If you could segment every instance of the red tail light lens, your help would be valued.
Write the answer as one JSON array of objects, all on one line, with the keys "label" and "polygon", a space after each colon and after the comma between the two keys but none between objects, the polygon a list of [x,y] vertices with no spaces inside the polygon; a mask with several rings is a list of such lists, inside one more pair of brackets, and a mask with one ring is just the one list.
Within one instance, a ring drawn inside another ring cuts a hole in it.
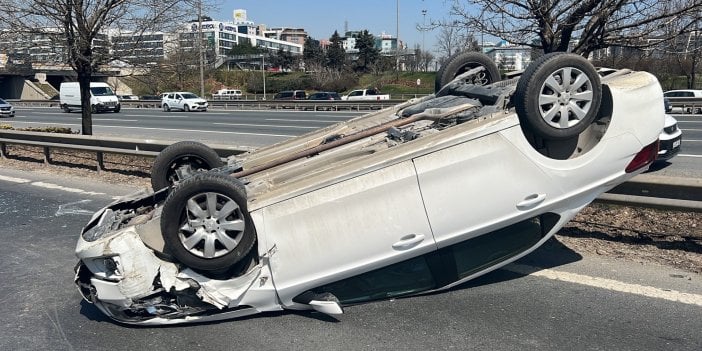
[{"label": "red tail light lens", "polygon": [[626,173],[630,173],[640,169],[651,164],[656,158],[658,153],[659,147],[659,140],[656,140],[655,142],[643,148],[633,159],[628,165],[625,169]]}]

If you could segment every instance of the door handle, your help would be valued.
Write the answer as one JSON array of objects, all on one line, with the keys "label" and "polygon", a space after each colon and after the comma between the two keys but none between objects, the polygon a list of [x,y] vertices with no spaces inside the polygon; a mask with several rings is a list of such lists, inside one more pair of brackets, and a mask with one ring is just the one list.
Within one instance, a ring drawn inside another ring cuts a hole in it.
[{"label": "door handle", "polygon": [[425,235],[421,234],[410,234],[403,237],[397,242],[392,245],[393,249],[399,250],[403,250],[411,248],[415,246],[421,242],[425,239]]},{"label": "door handle", "polygon": [[516,205],[516,207],[520,210],[527,210],[532,208],[538,205],[544,201],[546,197],[546,194],[533,194],[528,196],[523,200]]}]

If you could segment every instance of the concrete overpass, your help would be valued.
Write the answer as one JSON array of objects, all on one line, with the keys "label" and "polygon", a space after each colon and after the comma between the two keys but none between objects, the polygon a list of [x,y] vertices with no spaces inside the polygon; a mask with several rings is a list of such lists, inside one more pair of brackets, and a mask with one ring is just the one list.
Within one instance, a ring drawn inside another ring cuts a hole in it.
[{"label": "concrete overpass", "polygon": [[[67,81],[75,81],[77,76],[70,66],[66,65],[48,65],[32,64],[32,68],[26,67],[6,67],[0,66],[0,98],[11,99],[21,99],[32,100],[49,99],[57,94],[61,83]],[[94,81],[108,81],[106,79],[117,72],[108,72],[93,73]]]}]

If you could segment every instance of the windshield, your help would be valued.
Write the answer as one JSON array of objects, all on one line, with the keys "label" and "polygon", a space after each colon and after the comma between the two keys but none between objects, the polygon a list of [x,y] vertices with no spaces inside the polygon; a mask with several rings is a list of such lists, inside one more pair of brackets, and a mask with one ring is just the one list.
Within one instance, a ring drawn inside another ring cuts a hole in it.
[{"label": "windshield", "polygon": [[198,96],[192,93],[183,93],[182,96],[185,99],[197,99],[198,97]]},{"label": "windshield", "polygon": [[93,96],[110,96],[115,95],[111,88],[107,87],[91,87],[90,89]]}]

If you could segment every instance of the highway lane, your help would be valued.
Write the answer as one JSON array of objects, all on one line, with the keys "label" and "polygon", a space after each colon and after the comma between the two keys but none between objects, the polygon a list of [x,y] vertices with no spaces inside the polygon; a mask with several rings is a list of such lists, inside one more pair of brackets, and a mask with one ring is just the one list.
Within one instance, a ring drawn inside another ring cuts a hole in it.
[{"label": "highway lane", "polygon": [[274,349],[297,350],[327,349],[332,350],[445,350],[450,349],[537,350],[701,350],[702,343],[702,276],[665,267],[582,255],[567,248],[555,240],[515,264],[447,292],[346,307],[345,314],[335,318],[312,312],[291,312],[271,313],[216,323],[166,328],[136,328],[117,324],[107,319],[93,306],[82,301],[73,283],[74,251],[77,235],[92,213],[118,195],[135,189],[70,178],[2,169],[0,173],[0,223],[4,224],[0,249],[0,286],[2,290],[0,344],[1,350],[122,350],[233,349]]},{"label": "highway lane", "polygon": [[[249,110],[233,111],[213,110],[205,112],[165,112],[155,109],[131,109],[127,108],[118,113],[93,114],[93,130],[95,135],[108,135],[137,138],[173,140],[196,140],[215,143],[225,143],[240,146],[259,147],[271,144],[364,114],[346,111],[314,111],[274,110]],[[17,127],[40,126],[62,126],[77,130],[81,130],[81,117],[79,112],[65,113],[56,108],[37,108],[25,109],[19,108],[15,118],[0,121]]]},{"label": "highway lane", "polygon": [[[156,109],[145,109],[127,108],[118,113],[93,114],[94,134],[144,139],[191,140],[255,148],[268,145],[364,114],[365,112],[339,111],[250,110],[213,110],[205,112],[166,112]],[[657,175],[680,177],[702,178],[702,115],[675,115],[683,134],[682,150],[679,155],[669,161],[657,164],[652,169]],[[17,117],[1,119],[0,123],[10,124],[18,127],[39,126],[63,126],[80,131],[81,124],[79,111],[68,114],[62,112],[57,108],[36,108],[18,108]]]}]

